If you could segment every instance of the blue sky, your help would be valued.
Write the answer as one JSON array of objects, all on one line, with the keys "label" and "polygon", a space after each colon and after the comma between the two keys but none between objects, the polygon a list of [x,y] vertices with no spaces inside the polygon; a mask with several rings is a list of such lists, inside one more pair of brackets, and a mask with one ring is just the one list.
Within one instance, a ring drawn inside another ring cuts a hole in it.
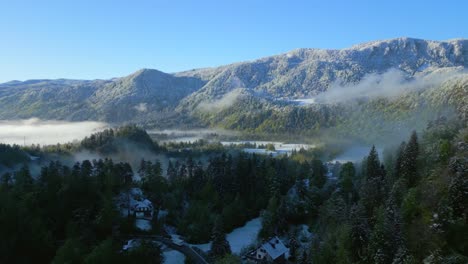
[{"label": "blue sky", "polygon": [[412,1],[408,0],[376,1],[346,1],[252,0],[182,1],[178,0],[128,1],[87,1],[46,1],[0,0],[0,81],[46,78],[104,79],[129,74],[141,68],[153,68],[168,72],[220,65],[282,53],[297,48],[342,48],[367,41],[404,36],[437,40],[468,37],[468,1]]}]

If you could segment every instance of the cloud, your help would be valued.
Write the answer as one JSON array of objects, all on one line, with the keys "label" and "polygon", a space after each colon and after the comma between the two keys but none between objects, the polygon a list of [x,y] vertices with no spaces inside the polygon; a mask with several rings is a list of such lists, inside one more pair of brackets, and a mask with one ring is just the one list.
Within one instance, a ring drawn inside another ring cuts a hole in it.
[{"label": "cloud", "polygon": [[49,120],[42,120],[35,118],[24,120],[4,120],[0,121],[0,143],[17,144],[22,145],[26,142],[26,145],[37,144],[45,145],[71,142],[75,140],[79,140],[95,132],[103,130],[110,126],[105,123],[89,121],[79,122],[72,122]]},{"label": "cloud", "polygon": [[230,107],[231,106],[242,96],[244,89],[245,88],[237,88],[225,94],[222,98],[209,102],[202,102],[202,103],[198,105],[198,110],[202,111],[207,112],[219,111]]},{"label": "cloud", "polygon": [[317,102],[330,103],[338,103],[357,99],[366,98],[370,99],[382,97],[391,99],[397,97],[406,92],[417,91],[438,85],[450,78],[456,77],[458,75],[462,74],[462,71],[454,69],[443,71],[437,71],[427,74],[418,75],[410,78],[401,71],[396,69],[392,69],[382,74],[373,73],[365,76],[360,82],[352,84],[344,84],[340,81],[337,81],[331,84],[328,90],[314,97],[315,101],[311,101],[311,103]]}]

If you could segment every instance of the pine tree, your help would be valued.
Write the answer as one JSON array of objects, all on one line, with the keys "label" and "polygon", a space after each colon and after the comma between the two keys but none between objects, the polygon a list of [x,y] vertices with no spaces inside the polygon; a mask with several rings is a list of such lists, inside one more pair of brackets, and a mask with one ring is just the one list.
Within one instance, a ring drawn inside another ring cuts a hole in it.
[{"label": "pine tree", "polygon": [[19,171],[15,172],[14,177],[15,181],[14,188],[17,192],[22,193],[26,193],[32,191],[34,186],[34,181],[30,173],[30,171],[27,165],[23,165]]},{"label": "pine tree", "polygon": [[215,258],[219,258],[231,253],[231,249],[229,243],[226,239],[226,236],[224,232],[224,225],[221,216],[217,216],[212,233],[212,238],[211,253]]},{"label": "pine tree", "polygon": [[400,178],[401,174],[403,158],[404,158],[404,154],[406,146],[406,142],[403,141],[400,145],[397,152],[397,157],[395,163],[394,174],[393,176],[395,181]]},{"label": "pine tree", "polygon": [[167,175],[169,180],[173,183],[176,181],[177,174],[176,169],[173,165],[174,164],[170,161],[169,160],[167,171]]},{"label": "pine tree", "polygon": [[419,147],[417,134],[414,130],[413,132],[407,145],[406,145],[401,164],[401,175],[407,182],[410,188],[415,186],[418,180],[417,166],[417,162],[419,153]]},{"label": "pine tree", "polygon": [[369,154],[367,158],[366,167],[366,179],[369,180],[375,178],[381,177],[382,175],[381,166],[378,154],[374,145],[373,145]]},{"label": "pine tree", "polygon": [[355,178],[355,174],[356,174],[355,168],[352,162],[346,162],[341,168],[340,172],[339,183],[345,200],[348,204],[350,202],[352,197],[353,191],[353,179]]},{"label": "pine tree", "polygon": [[312,174],[311,183],[312,185],[317,187],[318,188],[322,188],[325,183],[326,183],[327,179],[326,175],[327,171],[327,169],[322,162],[323,161],[317,160],[313,160],[312,163]]},{"label": "pine tree", "polygon": [[351,208],[350,216],[351,232],[351,249],[353,260],[357,261],[361,259],[365,256],[366,252],[366,246],[368,242],[370,233],[370,228],[369,223],[364,206],[360,202]]},{"label": "pine tree", "polygon": [[460,173],[456,173],[452,178],[449,188],[449,203],[453,211],[454,217],[461,217],[467,220],[468,214],[468,178],[466,174]]}]

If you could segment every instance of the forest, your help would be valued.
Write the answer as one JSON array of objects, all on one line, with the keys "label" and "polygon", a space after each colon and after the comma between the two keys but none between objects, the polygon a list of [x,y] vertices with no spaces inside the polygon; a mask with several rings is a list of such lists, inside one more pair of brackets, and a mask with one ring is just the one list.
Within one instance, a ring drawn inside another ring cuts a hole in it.
[{"label": "forest", "polygon": [[[0,145],[1,165],[12,169],[3,173],[0,179],[0,263],[161,263],[165,260],[160,245],[148,239],[130,250],[121,250],[127,239],[132,236],[153,235],[169,237],[165,226],[174,227],[187,243],[199,244],[211,241],[210,250],[204,256],[209,263],[240,263],[246,261],[242,255],[232,253],[225,235],[257,216],[262,220],[256,245],[242,251],[245,253],[272,236],[279,236],[289,250],[288,263],[467,263],[468,259],[468,159],[468,130],[465,124],[441,118],[429,123],[423,132],[409,134],[405,142],[385,148],[381,156],[373,146],[361,162],[330,163],[320,150],[300,150],[288,155],[275,156],[251,154],[213,144],[200,142],[182,145],[184,152],[176,151],[177,145],[163,145],[153,141],[143,129],[133,126],[105,130],[91,135],[80,142],[60,145],[27,147]],[[116,204],[116,197],[132,188],[141,188],[153,205],[157,216],[159,211],[167,211],[167,217],[151,219],[153,227],[149,232],[135,228],[135,216],[122,216]],[[161,159],[143,158],[137,166],[105,156],[120,151],[124,144],[126,150],[144,149],[156,154],[176,156],[165,164]],[[99,153],[103,158],[79,161],[72,164],[59,158],[84,150]],[[28,165],[31,156],[47,160],[38,173],[31,171]],[[298,226],[305,226],[312,235],[310,241],[301,241],[294,230]],[[203,153],[208,154],[203,160],[199,158]],[[193,263],[189,257],[185,263]]]}]

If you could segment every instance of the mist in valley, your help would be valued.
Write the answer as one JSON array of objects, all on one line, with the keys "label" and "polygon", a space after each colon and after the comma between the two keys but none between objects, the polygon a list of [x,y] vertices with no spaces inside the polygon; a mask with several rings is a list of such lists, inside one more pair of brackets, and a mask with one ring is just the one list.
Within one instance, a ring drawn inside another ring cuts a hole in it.
[{"label": "mist in valley", "polygon": [[52,120],[43,120],[35,118],[20,120],[0,120],[0,143],[9,144],[25,145],[28,146],[33,144],[46,145],[51,145],[59,143],[66,143],[80,140],[89,135],[96,132],[101,131],[110,126],[105,123],[93,121],[72,122]]}]

